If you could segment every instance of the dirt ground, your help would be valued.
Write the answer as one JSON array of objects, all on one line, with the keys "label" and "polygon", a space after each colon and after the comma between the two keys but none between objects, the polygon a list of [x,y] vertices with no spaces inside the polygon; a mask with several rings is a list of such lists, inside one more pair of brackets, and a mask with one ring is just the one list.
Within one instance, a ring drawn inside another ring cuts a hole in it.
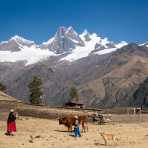
[{"label": "dirt ground", "polygon": [[[86,133],[82,133],[82,137],[80,138],[76,138],[70,135],[72,134],[65,131],[68,130],[63,126],[58,124],[58,121],[54,120],[43,119],[27,117],[19,117],[21,118],[17,120],[17,131],[14,136],[8,136],[4,135],[6,128],[6,121],[4,120],[0,120],[0,148],[10,148],[8,147],[15,148],[80,148],[102,148],[106,147],[125,148],[147,148],[148,146],[148,122],[125,123],[109,123],[105,125],[89,124],[88,123],[89,129],[90,130]],[[114,134],[119,140],[115,142],[111,141],[108,141],[108,146],[105,146],[102,138],[98,132],[102,132]]]}]

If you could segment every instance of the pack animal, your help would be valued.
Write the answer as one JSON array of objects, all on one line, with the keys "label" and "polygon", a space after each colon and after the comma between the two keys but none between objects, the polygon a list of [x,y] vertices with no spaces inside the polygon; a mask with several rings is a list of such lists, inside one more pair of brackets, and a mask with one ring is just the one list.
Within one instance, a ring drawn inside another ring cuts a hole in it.
[{"label": "pack animal", "polygon": [[[65,125],[68,129],[69,132],[72,131],[72,126],[76,125],[75,124],[75,120],[76,120],[74,116],[75,115],[70,115],[63,117],[59,118],[59,122],[60,126],[61,124]],[[82,128],[82,132],[84,132],[88,131],[87,120],[87,116],[85,115],[79,115],[78,118],[80,125],[81,123]]]}]

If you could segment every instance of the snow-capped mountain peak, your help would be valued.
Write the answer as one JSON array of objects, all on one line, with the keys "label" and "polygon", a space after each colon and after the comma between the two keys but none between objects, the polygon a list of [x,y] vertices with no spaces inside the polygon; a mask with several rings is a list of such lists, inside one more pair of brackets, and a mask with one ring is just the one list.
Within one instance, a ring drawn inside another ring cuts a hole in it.
[{"label": "snow-capped mountain peak", "polygon": [[87,29],[84,29],[84,30],[81,35],[82,36],[84,36],[89,33]]},{"label": "snow-capped mountain peak", "polygon": [[57,54],[63,54],[63,53],[72,51],[72,49],[73,49],[77,46],[84,46],[84,43],[81,38],[80,38],[78,33],[71,27],[65,28],[67,27],[59,27],[57,30],[57,31],[53,38],[48,40],[48,41],[43,43],[41,46],[43,48],[47,49],[47,48],[51,51],[52,51]]},{"label": "snow-capped mountain peak", "polygon": [[19,51],[24,47],[30,47],[35,46],[37,45],[33,42],[35,41],[31,41],[17,35],[16,35],[12,37],[7,41],[2,41],[0,44],[0,51],[8,51],[15,52]]},{"label": "snow-capped mountain peak", "polygon": [[16,35],[12,37],[9,41],[14,41],[18,43],[19,44],[28,46],[32,46],[34,43],[35,45],[34,41],[31,41],[24,38],[20,36]]},{"label": "snow-capped mountain peak", "polygon": [[87,30],[86,28],[81,35],[80,33],[80,37],[85,41],[90,41],[90,39],[91,41],[90,34]]},{"label": "snow-capped mountain peak", "polygon": [[125,41],[121,41],[120,43],[116,44],[116,48],[122,48],[122,47],[127,45],[128,43]]},{"label": "snow-capped mountain peak", "polygon": [[116,51],[119,47],[120,48],[124,46],[128,44],[127,43],[123,41],[123,42],[116,44],[112,41],[108,40],[108,38],[102,38],[100,37],[95,33],[90,34],[87,30],[83,30],[85,31],[81,34],[79,36],[84,43],[84,46],[76,46],[72,51],[72,52],[60,60],[67,60],[72,62],[73,61],[89,56],[91,54],[99,54],[97,55],[106,54]]},{"label": "snow-capped mountain peak", "polygon": [[17,40],[15,41],[20,40],[27,40],[22,37],[18,35],[14,35],[16,36],[11,37],[10,40]]},{"label": "snow-capped mountain peak", "polygon": [[25,61],[26,65],[28,65],[36,63],[43,59],[48,58],[50,56],[57,56],[52,52],[51,52],[48,50],[43,50],[38,47],[39,46],[35,44],[34,41],[31,41],[17,35],[13,37],[12,37],[7,41],[5,41],[1,42],[0,47],[0,62],[10,62]]},{"label": "snow-capped mountain peak", "polygon": [[57,28],[57,31],[53,37],[51,38],[46,42],[44,42],[40,45],[36,45],[34,41],[31,41],[24,38],[20,36],[16,35],[11,38],[7,41],[4,41],[0,43],[0,61],[13,62],[24,60],[22,61],[27,61],[27,64],[32,64],[37,62],[41,60],[42,59],[48,58],[51,56],[61,56],[62,54],[62,58],[60,58],[60,62],[62,60],[73,61],[86,57],[93,54],[99,54],[97,55],[106,54],[113,52],[128,44],[125,42],[121,42],[117,44],[111,41],[107,38],[103,38],[99,36],[95,33],[90,33],[85,29],[83,33],[80,34],[75,31],[73,27],[62,27],[64,26]]},{"label": "snow-capped mountain peak", "polygon": [[78,36],[79,36],[77,32],[74,30],[72,26],[71,26],[67,28],[65,32],[66,35],[70,37],[74,37],[74,38]]},{"label": "snow-capped mountain peak", "polygon": [[66,33],[70,32],[73,33],[77,34],[77,33],[73,28],[71,25],[70,27],[69,27],[66,29]]}]

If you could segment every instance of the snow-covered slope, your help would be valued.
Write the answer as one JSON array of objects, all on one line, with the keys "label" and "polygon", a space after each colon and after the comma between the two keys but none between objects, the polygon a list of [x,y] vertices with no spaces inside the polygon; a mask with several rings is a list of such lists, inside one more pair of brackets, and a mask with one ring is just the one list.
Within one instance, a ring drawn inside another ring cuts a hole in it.
[{"label": "snow-covered slope", "polygon": [[4,51],[0,51],[0,62],[10,62],[25,61],[26,63],[26,65],[28,65],[36,63],[44,59],[49,57],[50,56],[54,56],[56,55],[52,52],[48,50],[43,50],[39,48],[37,48],[34,46],[29,47],[25,46],[21,47],[20,46],[20,51],[18,52]]},{"label": "snow-covered slope", "polygon": [[34,41],[27,40],[22,37],[18,36],[17,35],[11,38],[7,41],[4,41],[0,43],[0,62],[11,62],[22,61],[26,61],[26,65],[33,64],[39,61],[50,57],[51,56],[58,56],[62,54],[63,56],[60,60],[67,60],[72,62],[73,61],[86,57],[92,54],[99,54],[97,55],[105,54],[116,51],[117,49],[122,47],[126,45],[128,43],[124,42],[123,42],[116,44],[113,42],[108,40],[107,38],[103,38],[99,37],[96,33],[89,33],[86,29],[82,34],[78,34],[72,27],[65,28],[67,27],[59,27],[55,35],[46,42],[45,42],[40,45],[36,45]]},{"label": "snow-covered slope", "polygon": [[81,35],[80,33],[80,38],[83,40],[84,44],[84,46],[76,46],[72,51],[72,52],[60,60],[67,60],[72,62],[73,61],[89,56],[91,54],[97,54],[102,55],[100,54],[105,54],[116,51],[118,49],[128,44],[124,41],[120,42],[122,43],[114,44],[111,40],[110,42],[107,38],[103,38],[99,37],[96,33],[90,34],[86,29]]},{"label": "snow-covered slope", "polygon": [[148,42],[146,42],[142,44],[139,45],[142,46],[148,47]]},{"label": "snow-covered slope", "polygon": [[10,40],[1,42],[0,45],[0,62],[10,62],[25,61],[26,63],[26,65],[33,64],[37,62],[50,56],[55,56],[55,54],[47,49],[43,50],[38,47],[39,46],[35,44],[34,41],[32,41],[28,40],[16,35],[17,36],[12,37]]}]

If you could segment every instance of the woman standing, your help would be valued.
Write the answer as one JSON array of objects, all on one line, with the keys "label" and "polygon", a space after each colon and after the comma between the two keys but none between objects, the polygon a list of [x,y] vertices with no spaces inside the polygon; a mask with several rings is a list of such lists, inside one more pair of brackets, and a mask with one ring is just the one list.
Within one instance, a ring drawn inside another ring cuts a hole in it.
[{"label": "woman standing", "polygon": [[7,120],[7,133],[5,134],[13,136],[13,132],[16,132],[16,126],[15,119],[16,121],[16,116],[13,109],[11,109]]}]

